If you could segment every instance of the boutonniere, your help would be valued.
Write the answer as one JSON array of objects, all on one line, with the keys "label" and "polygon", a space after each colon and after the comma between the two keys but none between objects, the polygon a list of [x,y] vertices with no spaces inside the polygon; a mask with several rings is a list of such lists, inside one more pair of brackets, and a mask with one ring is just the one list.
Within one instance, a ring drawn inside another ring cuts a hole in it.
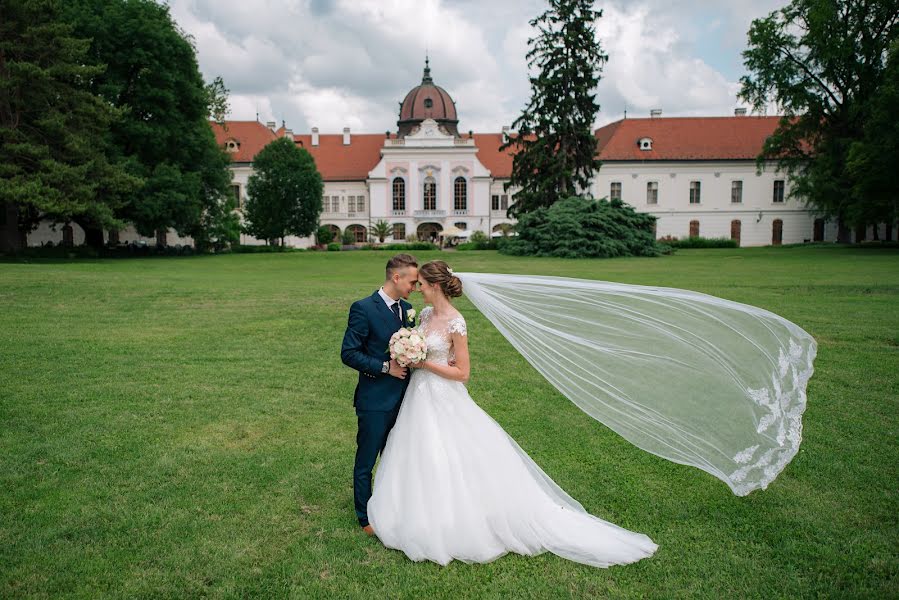
[{"label": "boutonniere", "polygon": [[414,324],[416,313],[415,309],[409,309],[406,313],[406,321],[411,324]]}]

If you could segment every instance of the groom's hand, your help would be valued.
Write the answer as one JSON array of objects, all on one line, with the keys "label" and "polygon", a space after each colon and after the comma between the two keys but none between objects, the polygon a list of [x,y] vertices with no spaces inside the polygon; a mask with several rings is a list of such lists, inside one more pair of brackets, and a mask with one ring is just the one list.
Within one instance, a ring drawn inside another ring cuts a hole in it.
[{"label": "groom's hand", "polygon": [[401,379],[405,379],[407,375],[407,369],[399,365],[396,360],[391,359],[388,373],[392,376]]}]

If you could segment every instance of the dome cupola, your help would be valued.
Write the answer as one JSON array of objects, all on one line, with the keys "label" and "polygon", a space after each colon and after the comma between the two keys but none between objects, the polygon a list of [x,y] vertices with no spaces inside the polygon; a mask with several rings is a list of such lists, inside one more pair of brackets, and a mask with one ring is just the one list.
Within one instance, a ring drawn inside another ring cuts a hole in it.
[{"label": "dome cupola", "polygon": [[430,72],[429,61],[426,57],[422,83],[410,90],[401,104],[398,124],[398,137],[402,138],[412,132],[414,128],[426,119],[434,119],[447,133],[460,138],[457,128],[458,120],[454,101],[444,89],[434,84]]}]

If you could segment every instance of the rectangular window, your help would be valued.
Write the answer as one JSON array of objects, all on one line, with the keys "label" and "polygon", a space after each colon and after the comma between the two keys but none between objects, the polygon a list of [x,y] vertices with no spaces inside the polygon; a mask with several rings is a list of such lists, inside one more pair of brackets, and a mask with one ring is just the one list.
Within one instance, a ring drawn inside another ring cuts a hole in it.
[{"label": "rectangular window", "polygon": [[393,240],[405,240],[405,224],[398,223],[393,225]]},{"label": "rectangular window", "polygon": [[658,182],[652,181],[647,183],[647,187],[646,200],[647,204],[652,204],[654,205],[658,203]]},{"label": "rectangular window", "polygon": [[731,198],[731,203],[742,203],[742,199],[743,183],[740,179],[732,181]]},{"label": "rectangular window", "polygon": [[505,194],[501,195],[500,209],[503,210],[507,210],[509,206],[508,199],[508,195]]},{"label": "rectangular window", "polygon": [[784,194],[785,184],[784,180],[775,180],[773,190],[773,203],[784,203]]},{"label": "rectangular window", "polygon": [[365,197],[363,196],[357,196],[356,199],[356,211],[359,212],[363,212],[366,210],[365,205]]},{"label": "rectangular window", "polygon": [[689,204],[700,204],[700,200],[701,184],[699,181],[690,181],[690,189]]},{"label": "rectangular window", "polygon": [[621,182],[611,182],[610,189],[610,200],[620,200],[621,198],[622,186]]},{"label": "rectangular window", "polygon": [[498,195],[492,195],[491,204],[491,209],[494,210],[499,210],[500,200],[500,196]]},{"label": "rectangular window", "polygon": [[242,199],[240,193],[240,185],[232,185],[231,188],[232,193],[236,201],[237,208],[242,208]]}]

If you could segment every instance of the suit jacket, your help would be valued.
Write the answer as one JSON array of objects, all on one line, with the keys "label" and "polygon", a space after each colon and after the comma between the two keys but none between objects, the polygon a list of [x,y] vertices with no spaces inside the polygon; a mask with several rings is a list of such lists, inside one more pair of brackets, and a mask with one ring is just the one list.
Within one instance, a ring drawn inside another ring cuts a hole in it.
[{"label": "suit jacket", "polygon": [[407,387],[409,378],[403,380],[381,372],[383,363],[390,360],[389,343],[391,336],[403,326],[410,327],[415,325],[414,319],[409,319],[407,315],[412,306],[406,301],[400,298],[402,324],[376,291],[370,296],[353,303],[350,309],[347,328],[344,337],[341,350],[341,358],[343,363],[359,372],[358,381],[354,394],[354,406],[361,411],[391,411],[400,403]]}]

